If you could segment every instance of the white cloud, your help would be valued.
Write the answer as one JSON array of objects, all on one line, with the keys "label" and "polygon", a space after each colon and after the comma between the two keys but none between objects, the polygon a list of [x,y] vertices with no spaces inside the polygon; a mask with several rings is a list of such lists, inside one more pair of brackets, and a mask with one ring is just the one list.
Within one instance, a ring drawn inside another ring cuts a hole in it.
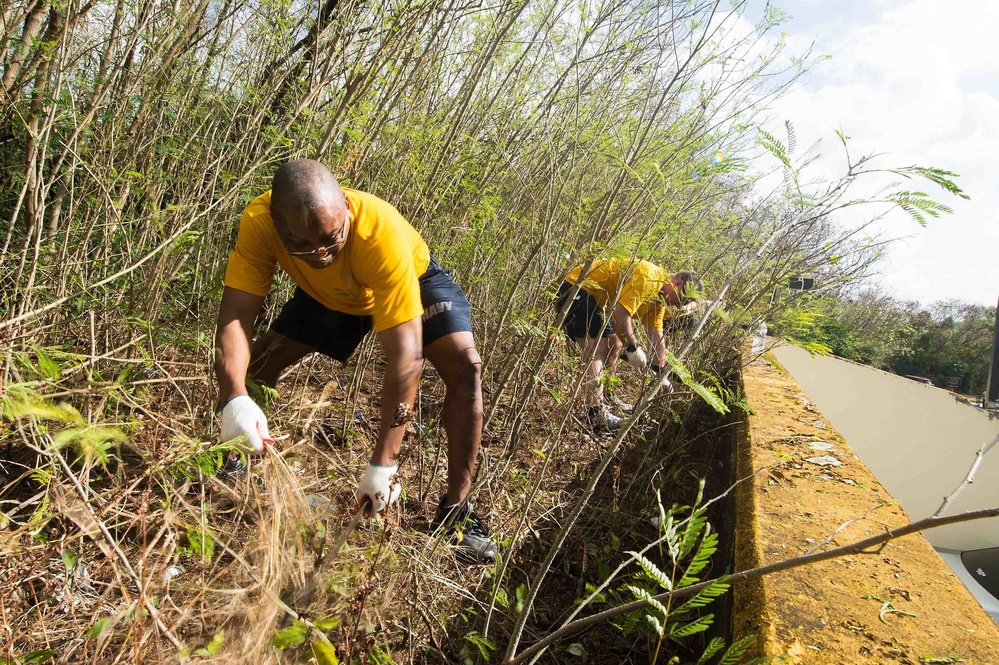
[{"label": "white cloud", "polygon": [[923,182],[918,186],[955,209],[955,214],[932,222],[925,230],[901,214],[889,220],[888,231],[896,236],[916,235],[891,248],[882,281],[900,297],[928,301],[955,296],[985,304],[993,304],[999,294],[999,261],[995,260],[999,230],[999,186],[991,172],[999,149],[999,49],[994,49],[994,26],[999,25],[999,4],[959,2],[944,6],[936,0],[912,0],[868,5],[854,14],[828,2],[794,7],[812,27],[795,33],[796,20],[785,26],[793,39],[815,41],[816,52],[832,54],[832,59],[821,63],[774,106],[775,117],[793,121],[801,147],[823,138],[824,157],[815,167],[828,178],[839,173],[843,163],[833,132],[837,127],[851,137],[851,154],[886,152],[883,165],[931,165],[960,173],[959,183],[973,199],[962,201]]}]

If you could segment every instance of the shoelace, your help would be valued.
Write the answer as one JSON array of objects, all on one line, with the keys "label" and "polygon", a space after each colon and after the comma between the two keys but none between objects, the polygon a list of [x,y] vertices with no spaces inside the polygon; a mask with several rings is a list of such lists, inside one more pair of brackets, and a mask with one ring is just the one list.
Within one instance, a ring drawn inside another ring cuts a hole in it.
[{"label": "shoelace", "polygon": [[488,538],[490,534],[472,506],[465,506],[456,510],[449,516],[445,516],[443,522],[450,522],[456,530],[460,530],[465,534],[473,536]]},{"label": "shoelace", "polygon": [[469,510],[464,517],[463,531],[467,534],[475,536],[489,538],[489,533],[485,526],[477,515],[473,510]]}]

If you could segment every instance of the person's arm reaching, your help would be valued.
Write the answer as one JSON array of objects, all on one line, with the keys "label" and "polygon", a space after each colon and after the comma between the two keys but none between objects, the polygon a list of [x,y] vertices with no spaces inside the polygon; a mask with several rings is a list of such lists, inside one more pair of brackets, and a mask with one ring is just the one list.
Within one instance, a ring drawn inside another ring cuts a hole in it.
[{"label": "person's arm reaching", "polygon": [[615,332],[621,340],[626,346],[637,345],[638,340],[634,330],[631,313],[620,304],[616,304],[612,312],[611,316]]},{"label": "person's arm reaching", "polygon": [[225,286],[218,316],[215,340],[215,371],[219,386],[219,405],[222,409],[222,440],[227,441],[245,435],[247,447],[256,452],[262,451],[264,442],[270,441],[265,415],[248,395],[246,387],[246,375],[250,360],[250,344],[253,324],[263,304],[265,298]]},{"label": "person's arm reaching", "polygon": [[625,345],[625,358],[629,364],[640,370],[644,370],[647,360],[645,353],[639,346],[632,322],[632,315],[622,304],[617,304],[612,312],[611,318],[614,325],[615,332]]},{"label": "person's arm reaching", "polygon": [[252,335],[252,326],[262,307],[265,298],[225,286],[219,311],[215,339],[215,370],[219,385],[219,405],[224,404],[237,395],[247,393],[245,381],[250,359],[250,347]]},{"label": "person's arm reaching", "polygon": [[652,348],[653,358],[651,365],[653,371],[657,373],[666,365],[666,339],[663,332],[655,330],[655,326],[649,325],[646,329],[650,344]]},{"label": "person's arm reaching", "polygon": [[359,485],[357,494],[359,507],[371,502],[368,512],[378,512],[398,498],[397,484],[389,483],[397,468],[397,458],[406,429],[405,425],[411,417],[423,364],[422,351],[422,320],[418,317],[378,333],[379,340],[386,354],[386,365],[381,394],[381,423],[377,440],[368,468]]}]

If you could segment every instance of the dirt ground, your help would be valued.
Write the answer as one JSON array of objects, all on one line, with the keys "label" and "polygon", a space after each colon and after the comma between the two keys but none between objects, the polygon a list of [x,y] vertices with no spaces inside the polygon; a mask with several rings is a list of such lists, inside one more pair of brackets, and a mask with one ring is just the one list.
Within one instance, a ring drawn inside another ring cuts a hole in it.
[{"label": "dirt ground", "polygon": [[[785,656],[788,663],[999,663],[999,628],[981,608],[920,533],[889,542],[880,552],[840,558],[780,573],[736,588],[734,623],[735,636],[758,632],[763,654]],[[736,557],[738,571],[802,555],[818,545],[828,548],[844,545],[908,523],[909,518],[789,376],[765,359],[757,359],[744,368],[744,385],[748,404],[753,410],[740,443],[739,478],[755,473],[755,478],[741,487]]]},{"label": "dirt ground", "polygon": [[[529,583],[591,471],[605,453],[611,439],[588,435],[577,409],[562,390],[575,357],[540,377],[543,384],[519,424],[520,401],[486,380],[487,410],[498,404],[483,434],[476,508],[496,537],[509,566],[470,566],[431,532],[430,523],[446,481],[446,438],[440,424],[443,385],[428,367],[418,396],[419,420],[405,440],[399,473],[405,492],[402,502],[379,519],[360,522],[336,555],[316,556],[342,535],[353,514],[355,483],[371,452],[380,412],[381,365],[370,346],[351,362],[360,364],[356,376],[324,359],[308,359],[285,377],[267,412],[277,445],[264,457],[251,457],[248,475],[226,483],[189,461],[213,439],[211,383],[207,380],[182,384],[190,391],[182,395],[165,379],[154,389],[113,391],[114,399],[84,383],[67,385],[98,423],[134,418],[129,447],[106,467],[70,469],[87,487],[94,516],[110,526],[108,538],[120,552],[107,553],[105,539],[72,498],[75,487],[61,476],[41,485],[30,471],[42,465],[15,425],[0,424],[0,502],[18,517],[0,528],[0,582],[0,610],[0,662],[176,663],[178,651],[216,649],[215,662],[304,663],[313,655],[307,642],[288,640],[275,647],[277,632],[295,629],[292,614],[334,626],[325,632],[343,662],[427,663],[499,662]],[[627,555],[659,536],[652,520],[658,488],[665,505],[692,503],[700,478],[711,474],[728,442],[709,407],[685,394],[683,419],[693,433],[672,437],[681,426],[670,419],[660,434],[650,420],[619,454],[546,579],[525,632],[523,648],[560,624],[591,585],[600,584]],[[658,641],[606,623],[555,646],[540,663],[583,662],[571,652],[584,647],[588,664],[647,663]],[[702,634],[663,648],[691,663],[703,651]],[[165,637],[147,611],[135,611],[139,587],[177,643]],[[214,545],[206,548],[191,538],[205,533]],[[608,603],[633,599],[612,590]],[[46,509],[48,493],[63,499]],[[123,571],[127,560],[138,580]]]}]

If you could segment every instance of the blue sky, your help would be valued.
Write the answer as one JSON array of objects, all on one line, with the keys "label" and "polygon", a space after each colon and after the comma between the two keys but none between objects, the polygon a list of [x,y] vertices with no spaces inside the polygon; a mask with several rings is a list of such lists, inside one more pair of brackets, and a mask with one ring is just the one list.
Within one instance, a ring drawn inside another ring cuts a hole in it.
[{"label": "blue sky", "polygon": [[[815,52],[830,55],[831,59],[820,62],[771,107],[775,129],[787,119],[795,125],[799,146],[808,146],[820,139],[823,158],[815,167],[835,176],[834,159],[841,163],[833,131],[839,127],[851,138],[851,153],[885,153],[884,165],[932,165],[959,173],[958,184],[972,197],[969,202],[920,186],[954,209],[955,213],[930,222],[924,229],[902,214],[890,218],[882,228],[885,233],[902,239],[892,246],[877,281],[896,297],[930,302],[948,297],[995,306],[999,290],[999,183],[994,172],[999,146],[999,53],[995,32],[999,22],[999,3],[967,0],[883,0],[832,2],[809,0],[775,3],[793,17],[781,26],[794,53],[813,43]],[[747,19],[762,11],[764,0],[752,0]]]}]

